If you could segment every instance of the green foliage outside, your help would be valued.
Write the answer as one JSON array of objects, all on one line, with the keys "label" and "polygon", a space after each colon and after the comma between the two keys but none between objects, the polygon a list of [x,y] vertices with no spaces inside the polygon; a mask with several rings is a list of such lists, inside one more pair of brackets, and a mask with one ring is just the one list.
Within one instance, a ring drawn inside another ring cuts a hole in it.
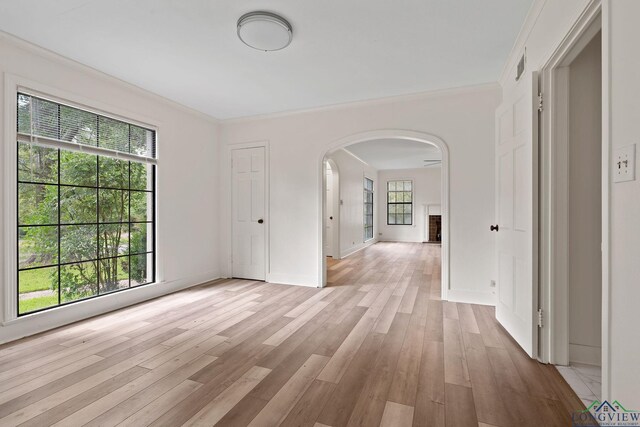
[{"label": "green foliage outside", "polygon": [[33,270],[28,270],[28,273],[26,272],[21,273],[20,288],[20,294],[25,293],[50,290],[52,287],[52,281],[50,277],[49,269],[35,269]]},{"label": "green foliage outside", "polygon": [[[110,292],[127,286],[147,283],[147,256],[140,254],[153,250],[148,233],[150,226],[145,223],[129,223],[133,221],[151,221],[150,211],[151,193],[141,191],[149,188],[151,167],[137,162],[18,143],[18,178],[19,268],[24,270],[19,272],[20,314],[57,304],[59,290],[62,303]],[[95,114],[27,97],[18,100],[18,131],[26,133],[33,130],[34,134],[113,149],[139,153],[146,148],[144,129],[102,117],[98,121]],[[61,282],[58,291],[58,274]],[[25,294],[37,292],[31,296]]]},{"label": "green foliage outside", "polygon": [[29,299],[21,300],[19,307],[20,313],[25,313],[57,305],[58,301],[57,295],[53,295],[51,296],[37,297]]}]

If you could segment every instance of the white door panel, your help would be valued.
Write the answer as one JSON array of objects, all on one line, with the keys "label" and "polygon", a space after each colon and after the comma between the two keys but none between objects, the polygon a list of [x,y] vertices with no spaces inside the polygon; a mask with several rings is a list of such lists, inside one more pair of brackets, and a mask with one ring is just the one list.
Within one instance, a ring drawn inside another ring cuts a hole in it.
[{"label": "white door panel", "polygon": [[534,272],[537,267],[537,254],[535,248],[537,228],[535,211],[537,207],[537,189],[534,184],[537,179],[538,122],[537,99],[537,73],[524,75],[518,85],[520,89],[518,99],[506,102],[496,115],[496,210],[499,229],[497,235],[498,298],[496,309],[496,318],[530,356],[535,356],[537,349],[537,325],[534,321],[537,305],[537,285]]},{"label": "white door panel", "polygon": [[233,214],[232,233],[232,277],[260,280],[265,280],[266,272],[266,249],[265,198],[265,147],[238,149],[232,151],[232,210]]}]

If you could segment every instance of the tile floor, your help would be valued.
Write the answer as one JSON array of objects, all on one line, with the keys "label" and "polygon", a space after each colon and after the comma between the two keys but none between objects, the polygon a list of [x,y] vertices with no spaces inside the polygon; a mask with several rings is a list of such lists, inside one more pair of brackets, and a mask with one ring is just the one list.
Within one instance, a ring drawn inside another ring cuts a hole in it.
[{"label": "tile floor", "polygon": [[578,363],[572,363],[568,366],[556,366],[559,372],[587,407],[595,400],[601,400],[601,367],[597,366]]}]

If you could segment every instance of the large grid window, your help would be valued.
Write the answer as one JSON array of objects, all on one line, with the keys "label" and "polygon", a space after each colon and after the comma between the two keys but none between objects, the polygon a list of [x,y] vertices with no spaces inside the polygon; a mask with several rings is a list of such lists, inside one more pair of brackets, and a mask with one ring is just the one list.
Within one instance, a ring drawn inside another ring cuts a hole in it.
[{"label": "large grid window", "polygon": [[399,180],[395,181],[388,181],[387,186],[387,225],[412,225],[412,181],[408,180]]},{"label": "large grid window", "polygon": [[364,241],[372,239],[374,234],[373,225],[373,208],[374,192],[373,194],[374,186],[374,181],[368,178],[364,178]]},{"label": "large grid window", "polygon": [[155,131],[139,126],[26,94],[18,94],[17,105],[17,231],[18,271],[17,314],[22,315],[145,284],[155,282]]}]

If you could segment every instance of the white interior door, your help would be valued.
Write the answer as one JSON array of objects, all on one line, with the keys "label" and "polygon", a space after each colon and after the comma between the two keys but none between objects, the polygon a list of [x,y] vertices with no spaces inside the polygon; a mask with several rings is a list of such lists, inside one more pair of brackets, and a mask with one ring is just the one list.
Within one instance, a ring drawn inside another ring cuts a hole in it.
[{"label": "white interior door", "polygon": [[496,318],[528,354],[535,358],[537,350],[537,322],[533,320],[537,313],[537,251],[534,247],[537,243],[536,237],[537,229],[537,203],[538,97],[537,72],[523,75],[517,86],[521,87],[515,100],[506,100],[502,108],[497,111],[496,166],[496,187],[497,245],[498,299],[496,306]]},{"label": "white interior door", "polygon": [[333,176],[332,169],[327,161],[325,169],[325,186],[326,190],[325,195],[325,232],[324,236],[325,246],[325,256],[333,256],[333,227],[334,211],[333,206],[334,202],[333,197]]},{"label": "white interior door", "polygon": [[257,147],[256,148],[238,149],[232,151],[232,273],[233,277],[258,280],[265,280],[266,272],[266,235],[265,212],[265,147]]}]

